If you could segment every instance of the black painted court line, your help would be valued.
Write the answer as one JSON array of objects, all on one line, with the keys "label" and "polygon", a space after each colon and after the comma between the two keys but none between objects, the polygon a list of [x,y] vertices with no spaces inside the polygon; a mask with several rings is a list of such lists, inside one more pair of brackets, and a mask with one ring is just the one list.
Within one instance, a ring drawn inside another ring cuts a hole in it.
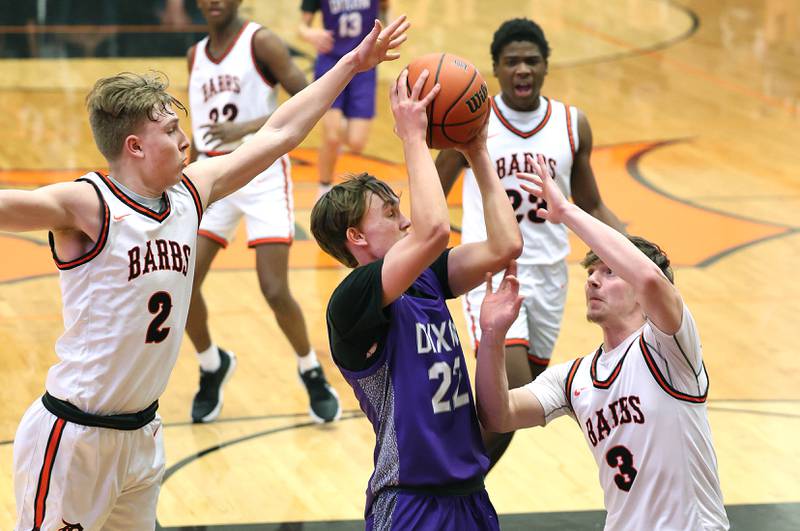
[{"label": "black painted court line", "polygon": [[[797,531],[800,527],[800,503],[731,505],[726,506],[732,530],[741,531]],[[540,530],[545,531],[565,531],[602,530],[606,511],[573,511],[571,512],[551,512],[504,514],[500,515],[500,527],[506,531]],[[338,520],[332,521],[265,523],[201,526],[157,527],[157,531],[324,531],[360,531],[364,529],[364,520]]]}]

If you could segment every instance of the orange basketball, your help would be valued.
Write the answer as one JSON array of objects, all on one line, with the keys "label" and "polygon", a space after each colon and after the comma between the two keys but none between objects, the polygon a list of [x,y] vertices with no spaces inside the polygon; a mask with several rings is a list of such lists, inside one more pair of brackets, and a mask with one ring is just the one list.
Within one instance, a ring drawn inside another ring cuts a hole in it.
[{"label": "orange basketball", "polygon": [[441,86],[440,92],[427,108],[428,128],[426,140],[429,147],[439,149],[448,148],[471,141],[480,130],[488,116],[489,106],[487,85],[474,65],[463,59],[448,53],[435,53],[419,57],[408,65],[408,87],[413,87],[422,71],[426,69],[430,72],[420,96],[424,97],[438,81]]}]

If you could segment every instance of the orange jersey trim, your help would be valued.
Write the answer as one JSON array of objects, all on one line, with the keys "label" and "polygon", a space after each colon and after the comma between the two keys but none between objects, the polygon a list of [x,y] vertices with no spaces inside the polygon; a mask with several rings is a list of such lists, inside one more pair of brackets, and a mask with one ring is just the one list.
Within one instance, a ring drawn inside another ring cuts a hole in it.
[{"label": "orange jersey trim", "polygon": [[204,48],[206,56],[212,63],[219,65],[231,51],[238,41],[245,28],[249,25],[249,21],[244,21],[244,22],[236,35],[222,55],[217,59],[212,56],[210,50],[210,42],[211,44],[210,36]]},{"label": "orange jersey trim", "polygon": [[571,395],[573,382],[576,374],[581,363],[583,358],[577,358],[573,363],[569,371],[566,379],[564,388],[565,394],[569,408],[574,412],[571,399]]},{"label": "orange jersey trim", "polygon": [[222,246],[223,248],[227,247],[229,242],[225,239],[211,232],[204,230],[198,230],[197,233],[200,237],[201,236],[208,238]]},{"label": "orange jersey trim", "polygon": [[[651,373],[660,387],[672,397],[676,399],[693,403],[702,403],[706,402],[708,391],[708,385],[705,393],[699,396],[690,395],[679,391],[675,389],[666,381],[655,362],[651,354],[642,334],[639,340],[641,349],[646,363]],[[705,372],[705,366],[703,363],[703,369]]]},{"label": "orange jersey trim", "polygon": [[195,186],[191,181],[185,173],[183,176],[181,182],[186,187],[193,199],[195,205],[198,218],[198,226],[199,226],[203,213],[203,208],[201,199],[197,190]]},{"label": "orange jersey trim", "polygon": [[566,104],[564,104],[565,109],[566,113],[566,123],[567,131],[571,152],[574,159],[576,153],[576,149],[572,131],[572,122],[571,118],[570,107]]},{"label": "orange jersey trim", "polygon": [[59,259],[56,253],[54,237],[52,232],[48,232],[48,237],[52,255],[57,268],[60,270],[68,270],[88,262],[98,255],[103,250],[108,238],[110,223],[110,211],[108,205],[103,198],[101,192],[94,183],[86,179],[79,179],[78,182],[88,182],[94,187],[103,208],[103,218],[100,233],[97,240],[92,248],[85,254],[73,260],[66,262]]},{"label": "orange jersey trim", "polygon": [[505,128],[516,135],[526,139],[534,135],[542,129],[546,125],[550,118],[552,111],[551,101],[547,98],[544,99],[547,103],[547,107],[545,115],[539,124],[529,131],[522,131],[513,126],[502,113],[496,104],[494,98],[490,98],[491,109],[498,118]]},{"label": "orange jersey trim", "polygon": [[286,238],[275,237],[271,238],[263,238],[252,240],[248,242],[248,247],[253,248],[260,245],[281,243],[284,244],[290,244],[293,242],[293,238],[290,237]]},{"label": "orange jersey trim", "polygon": [[44,522],[46,507],[46,501],[49,491],[51,477],[55,459],[66,422],[64,419],[57,418],[51,430],[47,443],[41,471],[40,473],[34,505],[34,529],[39,530]]},{"label": "orange jersey trim", "polygon": [[102,180],[114,195],[122,202],[138,213],[143,215],[156,221],[161,222],[168,217],[171,212],[171,204],[168,196],[165,191],[162,195],[166,205],[165,210],[160,214],[141,205],[126,195],[106,176],[98,172],[95,172]]}]

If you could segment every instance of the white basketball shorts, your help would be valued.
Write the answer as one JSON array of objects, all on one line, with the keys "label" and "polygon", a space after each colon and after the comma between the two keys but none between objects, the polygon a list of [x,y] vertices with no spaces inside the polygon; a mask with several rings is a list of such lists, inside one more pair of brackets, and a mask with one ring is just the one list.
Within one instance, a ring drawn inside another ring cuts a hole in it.
[{"label": "white basketball shorts", "polygon": [[[568,274],[566,262],[561,261],[550,265],[534,265],[518,264],[517,276],[520,284],[520,294],[523,299],[518,317],[512,324],[506,337],[506,346],[521,345],[527,347],[529,360],[537,365],[548,366],[559,331],[566,301]],[[485,284],[483,283],[462,297],[462,304],[473,348],[477,348],[480,338],[480,328],[479,323],[480,309],[485,293]],[[503,277],[503,271],[493,276],[493,288],[497,289]]]},{"label": "white basketball shorts", "polygon": [[211,204],[204,213],[198,233],[215,241],[224,247],[230,242],[240,220],[244,215],[249,248],[266,243],[292,243],[294,235],[294,220],[292,186],[289,157],[285,155],[239,190]]},{"label": "white basketball shorts", "polygon": [[158,416],[142,428],[130,431],[83,426],[56,417],[37,399],[24,414],[16,433],[13,450],[15,491],[17,516],[16,531],[74,529],[93,531],[102,529],[125,530],[155,529],[156,505],[165,465],[161,420]]}]

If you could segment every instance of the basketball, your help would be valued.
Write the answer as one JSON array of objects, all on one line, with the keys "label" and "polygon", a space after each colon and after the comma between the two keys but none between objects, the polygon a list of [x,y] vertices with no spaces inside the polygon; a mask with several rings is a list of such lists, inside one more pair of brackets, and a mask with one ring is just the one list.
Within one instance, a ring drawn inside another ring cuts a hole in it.
[{"label": "basketball", "polygon": [[488,116],[489,109],[488,88],[476,67],[464,59],[448,53],[435,53],[419,57],[408,65],[408,88],[413,87],[422,71],[426,68],[430,74],[419,97],[424,97],[438,81],[441,86],[440,92],[427,108],[428,126],[426,141],[429,147],[439,149],[449,148],[468,142],[473,139],[480,130]]}]

